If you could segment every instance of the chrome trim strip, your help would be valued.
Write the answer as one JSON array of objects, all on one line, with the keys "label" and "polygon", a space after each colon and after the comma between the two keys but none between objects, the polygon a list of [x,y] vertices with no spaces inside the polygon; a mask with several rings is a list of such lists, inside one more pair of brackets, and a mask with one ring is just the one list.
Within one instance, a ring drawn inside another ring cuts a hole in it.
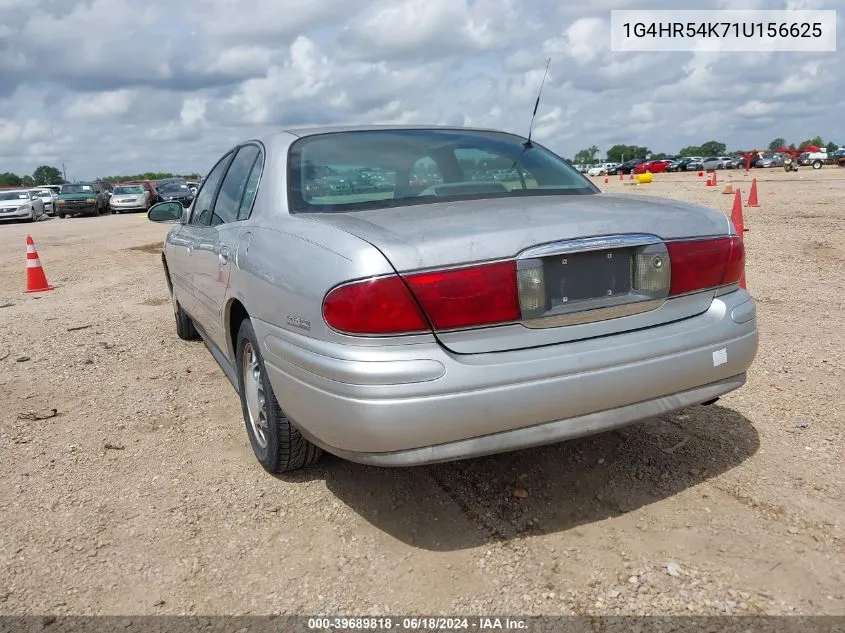
[{"label": "chrome trim strip", "polygon": [[649,245],[664,242],[659,236],[648,234],[620,234],[598,237],[580,238],[555,242],[526,249],[517,255],[516,260],[553,256],[566,253],[583,252],[616,248],[622,248]]},{"label": "chrome trim strip", "polygon": [[551,316],[537,319],[527,319],[519,322],[524,326],[531,329],[540,329],[583,324],[635,315],[659,308],[666,301],[662,298],[651,300],[634,302],[626,304],[604,308],[600,308],[584,311]]}]

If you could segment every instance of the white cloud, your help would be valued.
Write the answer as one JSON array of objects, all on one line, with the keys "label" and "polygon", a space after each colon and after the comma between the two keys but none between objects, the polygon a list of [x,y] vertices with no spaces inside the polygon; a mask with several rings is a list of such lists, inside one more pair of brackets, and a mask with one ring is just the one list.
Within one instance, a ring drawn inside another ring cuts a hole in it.
[{"label": "white cloud", "polygon": [[[615,143],[643,144],[656,151],[672,151],[713,138],[734,147],[762,146],[778,135],[796,142],[815,135],[841,141],[845,136],[841,111],[833,107],[845,92],[845,69],[839,53],[617,53],[609,51],[610,10],[679,8],[668,0],[594,0],[586,4],[553,0],[351,0],[341,3],[324,0],[252,0],[247,8],[215,0],[146,0],[0,0],[0,154],[6,169],[24,173],[47,161],[68,163],[77,177],[155,170],[203,171],[233,142],[281,126],[352,122],[433,123],[495,127],[526,135],[547,56],[552,61],[532,134],[537,141],[568,156],[595,143],[603,150]],[[695,8],[840,8],[841,0],[701,0]],[[840,52],[845,46],[845,28],[840,10]],[[96,22],[98,37],[79,38]]]},{"label": "white cloud", "polygon": [[124,115],[128,112],[137,97],[137,93],[132,90],[118,90],[103,93],[85,94],[77,96],[64,111],[65,116],[72,119],[95,119],[117,117]]}]

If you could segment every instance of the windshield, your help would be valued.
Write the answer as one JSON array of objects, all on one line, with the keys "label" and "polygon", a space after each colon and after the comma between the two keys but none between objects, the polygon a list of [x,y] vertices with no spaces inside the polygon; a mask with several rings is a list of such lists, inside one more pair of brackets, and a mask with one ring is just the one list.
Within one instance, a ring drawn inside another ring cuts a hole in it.
[{"label": "windshield", "polygon": [[25,192],[18,191],[14,191],[10,192],[6,191],[7,192],[0,192],[0,201],[25,200],[29,200],[30,198],[29,194]]},{"label": "windshield", "polygon": [[184,192],[189,188],[183,183],[170,183],[165,183],[159,186],[161,191],[170,193],[173,192]]},{"label": "windshield", "polygon": [[61,193],[64,194],[93,193],[93,189],[91,185],[75,184],[70,184],[66,185],[62,185]]},{"label": "windshield", "polygon": [[127,186],[119,186],[115,187],[113,191],[113,195],[139,195],[144,193],[144,188],[140,185],[129,185]]},{"label": "windshield", "polygon": [[537,144],[526,149],[523,138],[505,133],[466,130],[416,129],[398,129],[327,133],[306,137],[294,142],[290,151],[289,174],[289,205],[291,213],[326,212],[341,212],[415,205],[451,200],[540,195],[575,195],[594,194],[600,192],[592,183],[561,158]]}]

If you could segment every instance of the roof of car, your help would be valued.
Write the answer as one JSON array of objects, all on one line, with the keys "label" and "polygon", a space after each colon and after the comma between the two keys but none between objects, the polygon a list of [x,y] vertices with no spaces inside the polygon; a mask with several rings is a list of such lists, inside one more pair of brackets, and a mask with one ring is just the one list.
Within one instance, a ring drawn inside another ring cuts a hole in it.
[{"label": "roof of car", "polygon": [[391,124],[389,125],[348,125],[326,126],[315,126],[285,129],[284,131],[300,137],[336,132],[368,131],[389,130],[442,130],[488,132],[495,132],[502,133],[503,130],[488,128],[456,126],[428,125],[405,125]]}]

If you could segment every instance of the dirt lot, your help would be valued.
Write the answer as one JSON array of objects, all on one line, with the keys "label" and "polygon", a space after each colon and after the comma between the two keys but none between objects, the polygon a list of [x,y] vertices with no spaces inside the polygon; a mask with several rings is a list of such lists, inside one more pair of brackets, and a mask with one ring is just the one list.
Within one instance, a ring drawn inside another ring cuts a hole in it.
[{"label": "dirt lot", "polygon": [[[236,395],[202,344],[178,340],[156,248],[167,230],[136,214],[0,226],[0,536],[0,614],[307,613],[477,614],[628,613],[770,613],[845,614],[845,329],[845,170],[828,167],[788,175],[778,170],[757,170],[761,208],[746,210],[749,288],[759,301],[760,351],[746,386],[710,407],[697,407],[615,432],[550,447],[457,463],[403,470],[364,467],[326,456],[314,469],[279,479],[264,474],[250,452]],[[728,212],[733,199],[690,174],[657,175],[653,184],[633,187],[613,179],[601,188],[704,202]],[[23,295],[25,235],[32,234],[54,292]],[[739,171],[732,181],[747,199],[749,177]]]}]

